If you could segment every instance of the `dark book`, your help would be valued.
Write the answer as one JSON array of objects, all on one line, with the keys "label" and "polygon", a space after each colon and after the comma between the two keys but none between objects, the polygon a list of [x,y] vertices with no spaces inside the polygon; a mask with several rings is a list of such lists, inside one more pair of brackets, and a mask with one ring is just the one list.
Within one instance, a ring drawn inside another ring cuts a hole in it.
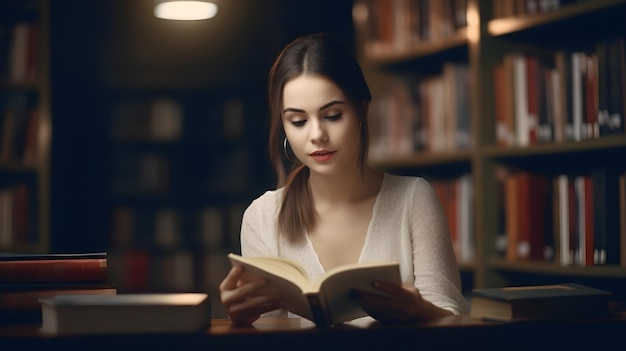
[{"label": "dark book", "polygon": [[594,263],[598,265],[616,265],[620,264],[620,250],[619,205],[619,172],[609,169],[594,169],[591,174],[593,186],[594,240]]},{"label": "dark book", "polygon": [[107,271],[107,260],[106,253],[79,253],[75,254],[0,254],[0,283],[41,283],[52,282],[56,283],[67,282],[105,282],[108,280]]},{"label": "dark book", "polygon": [[473,289],[471,299],[470,317],[478,319],[505,322],[548,319],[578,319],[609,316],[609,304],[612,293],[586,286],[572,283],[563,284],[494,288]]},{"label": "dark book", "polygon": [[41,323],[42,316],[41,311],[41,305],[38,299],[60,295],[82,294],[113,295],[117,293],[116,285],[109,283],[28,283],[24,284],[0,284],[0,325],[5,324],[32,324]]},{"label": "dark book", "polygon": [[116,294],[117,290],[114,284],[110,283],[44,283],[42,284],[0,284],[0,311],[5,310],[39,310],[40,306],[39,299],[58,295],[83,294],[100,294],[111,295]]},{"label": "dark book", "polygon": [[597,96],[598,110],[598,124],[599,136],[603,136],[610,133],[609,126],[609,108],[610,74],[611,74],[609,65],[608,52],[608,41],[601,41],[596,44],[596,52],[598,64],[597,78],[598,84]]},{"label": "dark book", "polygon": [[617,38],[609,41],[608,46],[608,58],[609,82],[608,93],[609,97],[608,104],[608,134],[620,134],[624,133],[624,119],[625,109],[624,100],[626,96],[626,65],[624,62],[626,58],[624,39]]},{"label": "dark book", "polygon": [[206,293],[153,293],[148,294],[88,295],[62,295],[41,299],[42,309],[42,324],[41,331],[46,334],[61,335],[163,333],[191,333],[204,331],[210,324],[210,300]]}]

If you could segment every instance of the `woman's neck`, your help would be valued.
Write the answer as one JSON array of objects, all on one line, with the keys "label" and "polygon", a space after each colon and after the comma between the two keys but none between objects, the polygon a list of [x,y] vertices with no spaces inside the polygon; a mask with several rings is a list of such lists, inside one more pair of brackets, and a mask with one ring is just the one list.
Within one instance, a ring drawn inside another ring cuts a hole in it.
[{"label": "woman's neck", "polygon": [[366,166],[363,170],[357,169],[352,172],[346,172],[335,175],[323,175],[311,173],[309,180],[313,199],[316,205],[327,204],[348,204],[365,200],[377,195],[383,180],[383,173]]}]

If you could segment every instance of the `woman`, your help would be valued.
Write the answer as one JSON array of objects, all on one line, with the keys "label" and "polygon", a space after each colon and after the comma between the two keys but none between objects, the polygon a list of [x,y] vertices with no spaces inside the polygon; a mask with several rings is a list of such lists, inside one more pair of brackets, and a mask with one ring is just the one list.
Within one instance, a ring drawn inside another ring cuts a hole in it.
[{"label": "woman", "polygon": [[[243,256],[280,256],[294,259],[302,265],[311,279],[315,279],[331,268],[348,263],[375,261],[399,261],[403,286],[382,282],[373,282],[374,287],[393,297],[389,298],[360,292],[352,298],[375,319],[388,322],[410,322],[428,320],[451,314],[462,314],[464,302],[460,289],[461,283],[445,218],[432,188],[423,178],[394,176],[377,171],[367,165],[368,137],[367,113],[371,95],[359,65],[350,51],[331,35],[321,33],[301,37],[286,46],[275,61],[269,76],[269,94],[271,117],[269,153],[279,179],[277,190],[267,192],[252,202],[242,217],[241,247]],[[244,284],[239,281],[244,269],[234,266],[220,286],[221,300],[233,322],[244,325],[251,324],[262,315],[288,316],[281,308],[281,295],[264,295],[258,292],[267,282],[255,281]],[[292,162],[291,170],[287,175],[284,161]]]}]

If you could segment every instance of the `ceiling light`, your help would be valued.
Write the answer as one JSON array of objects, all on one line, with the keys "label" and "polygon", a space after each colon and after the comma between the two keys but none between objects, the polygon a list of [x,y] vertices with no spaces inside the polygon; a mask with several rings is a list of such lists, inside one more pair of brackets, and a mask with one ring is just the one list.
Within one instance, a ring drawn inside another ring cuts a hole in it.
[{"label": "ceiling light", "polygon": [[206,1],[186,1],[171,0],[167,1],[164,1],[157,3],[154,9],[154,15],[158,18],[172,20],[200,20],[212,18],[216,15],[218,8],[215,3]]}]

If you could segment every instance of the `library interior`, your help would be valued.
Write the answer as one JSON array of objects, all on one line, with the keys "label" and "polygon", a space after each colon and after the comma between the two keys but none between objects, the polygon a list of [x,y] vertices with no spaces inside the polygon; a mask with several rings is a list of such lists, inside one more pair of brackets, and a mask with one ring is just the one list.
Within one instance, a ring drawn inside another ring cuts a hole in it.
[{"label": "library interior", "polygon": [[[530,331],[557,340],[551,346],[605,345],[626,347],[626,341],[614,335],[626,332],[626,31],[626,0],[204,0],[197,3],[217,5],[212,19],[164,19],[154,10],[165,0],[1,0],[0,5],[0,298],[0,312],[18,316],[16,290],[49,289],[90,291],[124,294],[205,292],[209,297],[211,325],[208,335],[94,338],[103,350],[125,341],[136,349],[149,340],[168,348],[184,345],[192,349],[208,345],[225,346],[234,339],[246,346],[264,342],[277,347],[303,342],[312,348],[372,346],[381,340],[409,340],[418,334],[424,346],[452,336],[487,347],[483,338],[503,343]],[[465,315],[417,326],[379,326],[366,329],[347,327],[320,330],[302,321],[260,321],[254,330],[233,331],[219,297],[219,286],[231,267],[228,253],[240,253],[241,218],[249,203],[278,184],[267,150],[270,121],[267,86],[268,74],[276,55],[297,36],[321,32],[333,33],[354,52],[373,94],[368,117],[370,143],[368,165],[391,174],[423,177],[431,184],[445,214],[468,306],[474,289],[566,284],[579,284],[609,292],[612,317],[593,320],[491,325]],[[103,276],[87,282],[72,279],[57,272],[30,282],[1,268],[15,257],[64,259],[63,254],[104,266]],[[54,342],[0,316],[0,342],[46,347]],[[64,339],[65,348],[79,348],[80,340]],[[534,343],[520,340],[519,350]],[[582,335],[578,344],[568,331]]]}]

